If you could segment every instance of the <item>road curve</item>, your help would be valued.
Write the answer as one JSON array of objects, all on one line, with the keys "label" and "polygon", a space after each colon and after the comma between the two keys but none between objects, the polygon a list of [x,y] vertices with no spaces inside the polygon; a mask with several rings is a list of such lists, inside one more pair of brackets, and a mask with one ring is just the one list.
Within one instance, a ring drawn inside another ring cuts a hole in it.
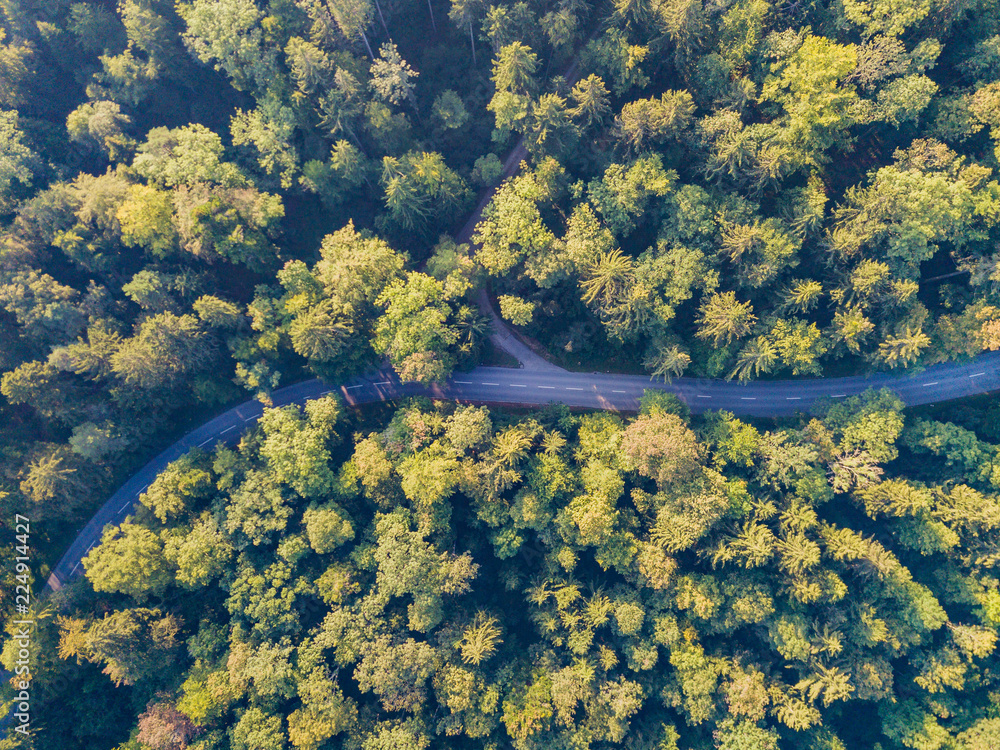
[{"label": "road curve", "polygon": [[[963,364],[950,363],[933,366],[915,375],[878,374],[868,377],[741,383],[681,378],[670,384],[651,381],[642,376],[574,373],[551,366],[546,369],[480,367],[454,376],[446,382],[429,386],[401,383],[393,370],[380,370],[336,387],[314,379],[279,389],[272,394],[274,406],[298,405],[330,393],[338,395],[347,405],[356,406],[420,395],[469,403],[539,406],[554,402],[580,407],[617,411],[635,411],[645,390],[651,389],[675,393],[696,413],[708,410],[727,410],[742,416],[774,417],[806,412],[818,402],[848,397],[872,388],[891,388],[909,407],[1000,390],[1000,352],[990,352]],[[257,401],[244,402],[195,429],[154,458],[127,481],[93,517],[71,545],[48,578],[46,590],[55,590],[82,573],[81,559],[99,542],[106,524],[117,525],[132,513],[139,496],[167,465],[195,447],[209,449],[218,444],[233,445],[263,414],[263,406]]]}]

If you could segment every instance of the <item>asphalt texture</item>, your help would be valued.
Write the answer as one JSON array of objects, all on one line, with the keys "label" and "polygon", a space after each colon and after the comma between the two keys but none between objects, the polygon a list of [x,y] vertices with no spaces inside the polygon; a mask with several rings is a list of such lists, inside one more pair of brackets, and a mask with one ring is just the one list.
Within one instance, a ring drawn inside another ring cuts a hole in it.
[{"label": "asphalt texture", "polygon": [[[336,387],[315,379],[283,388],[272,393],[274,407],[298,404],[333,393],[351,407],[421,395],[439,399],[479,404],[540,406],[555,402],[577,407],[627,412],[636,411],[646,389],[674,392],[695,413],[711,410],[725,410],[741,416],[774,417],[794,415],[872,389],[889,388],[909,407],[1000,390],[1000,352],[990,352],[965,363],[950,363],[933,366],[913,375],[879,374],[867,377],[741,383],[681,378],[669,384],[638,376],[568,372],[548,363],[545,369],[480,367],[454,376],[446,382],[429,386],[401,383],[393,370],[381,370]],[[144,466],[111,497],[82,530],[51,573],[46,588],[56,590],[83,572],[82,558],[100,541],[105,526],[119,524],[133,512],[139,496],[167,465],[195,447],[209,450],[218,444],[235,445],[245,431],[253,426],[263,413],[263,405],[250,400],[218,416],[187,434]]]}]

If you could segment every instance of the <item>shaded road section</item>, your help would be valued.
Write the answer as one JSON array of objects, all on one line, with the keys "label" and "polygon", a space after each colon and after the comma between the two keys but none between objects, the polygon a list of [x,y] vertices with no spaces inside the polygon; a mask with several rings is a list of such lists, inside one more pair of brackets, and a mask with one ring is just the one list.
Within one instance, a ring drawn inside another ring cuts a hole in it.
[{"label": "shaded road section", "polygon": [[[445,383],[428,386],[401,383],[393,370],[381,370],[336,387],[314,379],[283,388],[272,393],[274,406],[297,405],[328,394],[337,394],[347,405],[356,406],[420,395],[478,404],[542,406],[551,403],[615,411],[636,411],[644,391],[651,389],[675,393],[696,413],[710,410],[726,410],[742,416],[775,417],[805,412],[820,401],[842,399],[872,388],[891,388],[909,407],[1000,390],[1000,352],[991,352],[963,364],[950,363],[937,365],[915,375],[878,374],[874,376],[739,384],[725,381],[681,378],[670,384],[653,382],[642,376],[566,372],[546,362],[547,369],[517,369],[482,367],[456,375]],[[195,447],[209,450],[217,444],[233,445],[262,416],[263,406],[257,401],[247,401],[195,429],[146,464],[121,487],[90,520],[53,570],[45,588],[57,589],[83,572],[82,559],[100,540],[104,526],[120,524],[133,511],[139,496],[167,465]]]}]

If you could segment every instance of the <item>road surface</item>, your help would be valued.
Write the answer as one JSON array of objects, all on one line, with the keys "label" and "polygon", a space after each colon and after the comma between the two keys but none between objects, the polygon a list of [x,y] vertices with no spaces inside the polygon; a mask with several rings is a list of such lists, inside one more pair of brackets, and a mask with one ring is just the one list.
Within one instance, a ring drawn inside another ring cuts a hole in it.
[{"label": "road surface", "polygon": [[[675,393],[696,413],[708,410],[727,410],[739,415],[765,417],[788,416],[807,411],[820,400],[845,398],[872,388],[890,388],[910,407],[1000,390],[1000,352],[986,353],[967,363],[935,365],[916,375],[879,374],[868,377],[741,383],[681,378],[670,384],[651,381],[643,376],[574,373],[550,365],[541,369],[478,368],[431,387],[401,383],[393,371],[378,371],[336,387],[314,379],[280,389],[272,394],[274,406],[297,404],[332,393],[342,398],[348,405],[355,406],[419,395],[471,403],[541,406],[556,401],[570,406],[634,412],[645,389],[655,389]],[[258,401],[247,401],[195,429],[145,465],[122,486],[93,517],[59,561],[48,580],[46,589],[57,589],[83,572],[82,559],[100,540],[105,525],[120,523],[132,513],[139,496],[168,464],[196,446],[207,450],[218,444],[233,445],[260,417],[264,409]]]}]

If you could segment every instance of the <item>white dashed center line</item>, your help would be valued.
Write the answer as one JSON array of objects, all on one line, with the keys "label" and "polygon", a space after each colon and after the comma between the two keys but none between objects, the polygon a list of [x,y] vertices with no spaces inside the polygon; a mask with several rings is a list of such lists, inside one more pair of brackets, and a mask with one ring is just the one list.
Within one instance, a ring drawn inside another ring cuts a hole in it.
[{"label": "white dashed center line", "polygon": [[801,400],[801,397],[786,397],[786,400]]},{"label": "white dashed center line", "polygon": [[509,388],[510,387],[519,388],[525,388],[528,386],[525,384],[510,384]]},{"label": "white dashed center line", "polygon": [[983,376],[987,373],[983,372],[978,372],[980,373],[976,373],[969,376],[970,378],[974,378],[978,377]]},{"label": "white dashed center line", "polygon": [[571,387],[567,387],[566,390],[575,391],[583,391],[584,389],[585,388]]},{"label": "white dashed center line", "polygon": [[741,400],[756,400],[756,397],[741,397]]},{"label": "white dashed center line", "polygon": [[71,574],[74,574],[81,563],[79,560],[74,566],[71,572]]},{"label": "white dashed center line", "polygon": [[548,386],[540,385],[538,386],[536,386],[540,389],[553,389],[556,387],[552,386]]},{"label": "white dashed center line", "polygon": [[454,380],[456,381],[452,381],[456,384],[464,384],[462,385],[469,384],[473,384],[472,381],[460,381]]},{"label": "white dashed center line", "polygon": [[713,397],[706,395],[696,395],[696,398],[705,399],[710,399]]},{"label": "white dashed center line", "polygon": [[935,386],[939,384],[939,382],[934,382],[930,383],[927,383],[922,385],[922,387],[928,387]]},{"label": "white dashed center line", "polygon": [[131,502],[126,502],[119,511],[119,514],[125,511],[131,504]]},{"label": "white dashed center line", "polygon": [[211,437],[198,444],[198,447],[202,447],[211,442],[213,438],[211,438]]},{"label": "white dashed center line", "polygon": [[235,429],[236,429],[236,425],[234,425],[227,428],[220,433],[221,434],[225,434]]},{"label": "white dashed center line", "polygon": [[391,381],[383,381],[381,382],[377,382],[373,384],[377,386],[383,385],[387,385],[391,384]]},{"label": "white dashed center line", "polygon": [[832,396],[830,397],[836,398],[845,397],[848,395],[846,394],[832,394]]},{"label": "white dashed center line", "polygon": [[360,388],[365,387],[362,385],[356,385],[352,386],[349,386],[345,387],[345,390],[351,390]]},{"label": "white dashed center line", "polygon": [[614,390],[611,392],[616,393],[625,393],[628,391],[622,390]]},{"label": "white dashed center line", "polygon": [[482,382],[481,385],[490,386],[499,386],[499,383],[489,382]]}]

